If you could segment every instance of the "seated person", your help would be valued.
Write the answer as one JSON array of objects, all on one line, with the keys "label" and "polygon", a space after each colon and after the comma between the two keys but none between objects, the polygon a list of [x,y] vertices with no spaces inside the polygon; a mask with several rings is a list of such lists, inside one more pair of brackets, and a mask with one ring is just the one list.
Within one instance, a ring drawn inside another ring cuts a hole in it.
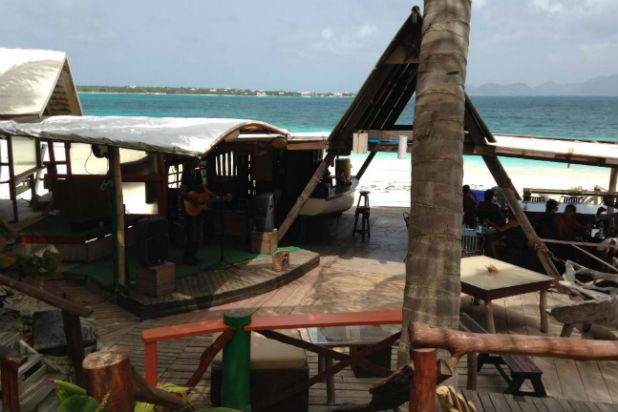
[{"label": "seated person", "polygon": [[554,222],[556,218],[556,213],[558,209],[558,203],[555,199],[550,199],[546,201],[545,211],[543,214],[536,217],[532,222],[533,227],[540,238],[550,239],[554,238]]},{"label": "seated person", "polygon": [[577,221],[577,212],[575,204],[568,204],[565,208],[564,213],[556,218],[554,225],[556,238],[560,240],[575,240],[577,235],[585,232],[586,227]]},{"label": "seated person", "polygon": [[470,189],[470,185],[464,185],[462,189],[463,195],[463,224],[467,227],[473,228],[476,227],[476,216],[477,200],[475,194]]},{"label": "seated person", "polygon": [[499,206],[493,202],[494,196],[493,190],[489,189],[484,192],[484,200],[477,205],[476,212],[477,216],[480,223],[483,224],[490,223],[496,226],[501,226],[505,225],[506,221],[504,216],[501,211]]}]

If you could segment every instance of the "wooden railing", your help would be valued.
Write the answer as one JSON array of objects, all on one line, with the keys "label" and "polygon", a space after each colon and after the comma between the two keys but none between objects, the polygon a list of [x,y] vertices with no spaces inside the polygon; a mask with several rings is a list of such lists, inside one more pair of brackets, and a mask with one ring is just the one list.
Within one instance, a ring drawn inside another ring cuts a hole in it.
[{"label": "wooden railing", "polygon": [[[435,411],[435,388],[438,374],[435,349],[444,349],[451,353],[449,364],[453,369],[462,356],[471,353],[516,354],[567,358],[579,360],[618,360],[618,342],[521,335],[479,334],[434,327],[414,322],[410,331],[410,339],[415,349],[412,354],[412,361],[416,366],[410,385],[410,411]],[[253,317],[242,329],[244,333],[252,331],[278,341],[331,357],[340,362],[320,372],[306,382],[298,384],[255,406],[265,408],[299,392],[352,364],[382,375],[389,375],[392,371],[369,363],[366,359],[371,353],[395,343],[400,334],[395,334],[350,356],[276,332],[280,329],[292,329],[312,327],[326,327],[364,325],[401,324],[402,315],[399,309],[365,312],[309,314]],[[162,341],[219,332],[224,332],[202,355],[198,368],[186,385],[194,386],[199,381],[214,357],[238,332],[220,318],[201,322],[157,328],[143,331],[142,338],[145,345],[145,369],[147,382],[154,386],[157,382],[157,342]]]},{"label": "wooden railing", "polygon": [[[74,367],[77,382],[81,384],[85,383],[82,367],[82,362],[84,358],[84,351],[80,317],[89,317],[93,312],[90,307],[79,305],[59,295],[18,280],[0,273],[0,283],[27,295],[35,298],[57,308],[61,309],[64,329],[67,343],[67,353]],[[0,354],[0,361],[2,369],[1,376],[3,411],[19,412],[19,397],[17,372],[22,358],[13,354]]]}]

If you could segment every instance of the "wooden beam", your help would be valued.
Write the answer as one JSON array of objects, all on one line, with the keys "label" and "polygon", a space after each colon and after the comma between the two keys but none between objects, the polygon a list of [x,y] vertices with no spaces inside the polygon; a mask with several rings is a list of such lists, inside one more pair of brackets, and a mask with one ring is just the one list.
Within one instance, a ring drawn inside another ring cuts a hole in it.
[{"label": "wooden beam", "polygon": [[545,271],[548,275],[554,278],[556,286],[560,288],[558,281],[562,279],[551,258],[551,253],[544,242],[540,240],[515,195],[515,192],[510,187],[502,187],[502,189],[506,202],[511,210],[525,235],[529,243],[535,251],[537,256]]},{"label": "wooden beam", "polygon": [[25,294],[40,300],[53,306],[73,314],[84,317],[90,316],[94,311],[88,306],[81,306],[71,301],[65,299],[44,289],[41,289],[3,274],[0,274],[0,283],[17,290]]},{"label": "wooden beam", "polygon": [[373,159],[377,153],[377,151],[371,151],[363,163],[361,167],[355,176],[357,180],[360,180],[369,166]]},{"label": "wooden beam", "polygon": [[499,354],[512,354],[564,358],[583,361],[594,360],[601,360],[614,361],[618,360],[618,342],[606,340],[572,339],[555,337],[512,334],[485,334],[465,332],[444,328],[430,326],[422,323],[414,322],[410,329],[411,341],[416,348],[434,348],[448,350],[452,356],[449,363],[452,368],[456,366],[461,356],[471,352]]},{"label": "wooden beam", "polygon": [[226,330],[215,339],[215,340],[201,355],[198,367],[188,380],[185,386],[191,388],[195,387],[209,367],[212,361],[220,350],[224,347],[225,344],[231,340],[235,333],[235,330],[230,328]]},{"label": "wooden beam", "polygon": [[328,141],[320,141],[316,142],[288,142],[285,150],[292,150],[290,151],[299,150],[322,150],[327,149],[329,145]]},{"label": "wooden beam", "polygon": [[[508,205],[523,231],[529,243],[535,250],[538,258],[544,269],[547,274],[556,280],[560,280],[560,275],[551,258],[551,253],[545,244],[538,237],[527,216],[524,212],[519,202],[520,198],[521,199],[508,175],[497,156],[492,156],[484,155],[483,159],[494,179],[503,191],[507,205]],[[485,141],[495,142],[495,138],[481,117],[474,105],[466,94],[466,98],[465,102],[466,106],[465,123],[467,129],[475,144],[487,146]]]},{"label": "wooden beam", "polygon": [[329,151],[316,170],[297,200],[288,213],[278,230],[278,240],[280,241],[285,235],[300,212],[303,206],[322,178],[335,156],[335,151]]},{"label": "wooden beam", "polygon": [[108,146],[110,151],[110,177],[112,181],[113,192],[112,207],[112,233],[114,244],[114,263],[115,279],[119,288],[126,288],[127,284],[126,274],[125,237],[124,206],[122,188],[122,177],[119,150],[118,147]]}]

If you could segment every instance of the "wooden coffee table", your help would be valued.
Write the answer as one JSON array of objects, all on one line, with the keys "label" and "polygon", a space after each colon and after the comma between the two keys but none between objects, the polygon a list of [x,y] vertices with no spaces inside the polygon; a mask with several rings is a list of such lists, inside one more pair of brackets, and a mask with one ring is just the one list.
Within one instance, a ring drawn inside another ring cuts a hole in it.
[{"label": "wooden coffee table", "polygon": [[[493,311],[492,300],[539,291],[540,295],[539,303],[541,331],[546,333],[548,329],[547,299],[546,292],[554,280],[545,275],[492,258],[485,256],[462,257],[461,264],[461,288],[463,293],[484,301],[487,321],[487,326],[490,333],[496,333]],[[495,266],[499,271],[494,273],[486,270],[489,265]]]}]

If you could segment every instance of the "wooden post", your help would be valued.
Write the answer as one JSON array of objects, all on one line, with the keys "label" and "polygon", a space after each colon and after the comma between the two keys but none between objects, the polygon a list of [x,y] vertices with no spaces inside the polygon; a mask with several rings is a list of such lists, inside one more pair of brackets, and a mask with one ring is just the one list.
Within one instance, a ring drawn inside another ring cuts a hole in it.
[{"label": "wooden post", "polygon": [[97,352],[89,354],[84,360],[83,367],[86,380],[86,386],[88,394],[100,402],[107,395],[104,411],[109,412],[133,412],[136,400],[163,406],[175,410],[181,410],[189,406],[180,396],[152,387],[134,370],[126,353],[109,351],[111,352]]},{"label": "wooden post", "polygon": [[414,366],[414,371],[413,378],[411,382],[409,408],[409,412],[436,412],[436,404],[435,399],[437,376],[437,353],[435,349],[413,349],[412,358]]},{"label": "wooden post", "polygon": [[9,187],[10,197],[12,204],[13,214],[13,218],[12,222],[16,224],[19,220],[19,215],[17,201],[17,195],[15,185],[14,160],[13,147],[12,143],[13,141],[12,136],[7,136],[6,140],[7,144],[8,169],[9,173]]},{"label": "wooden post", "polygon": [[163,154],[156,154],[155,162],[156,168],[156,174],[164,179],[157,183],[157,195],[158,215],[165,217],[167,216],[167,193],[168,179],[167,170],[165,166],[165,160]]},{"label": "wooden post", "polygon": [[71,143],[69,142],[65,142],[64,145],[65,153],[66,173],[69,176],[73,175],[72,174],[71,156],[70,155]]},{"label": "wooden post", "polygon": [[360,180],[369,166],[375,156],[376,156],[377,152],[375,151],[371,151],[367,157],[359,170],[356,175],[356,179],[360,181]]},{"label": "wooden post", "polygon": [[158,377],[157,342],[155,341],[153,342],[148,342],[144,344],[144,350],[145,372],[145,377],[148,384],[152,386],[156,386]]},{"label": "wooden post", "polygon": [[477,380],[478,370],[477,372],[478,364],[478,353],[471,352],[467,354],[467,368],[468,366],[467,383],[466,388],[469,390],[476,390],[477,386]]},{"label": "wooden post", "polygon": [[278,240],[280,241],[285,235],[300,212],[304,204],[314,190],[328,168],[335,156],[334,151],[329,151],[316,170],[299,197],[288,213],[278,230]]},{"label": "wooden post", "polygon": [[540,313],[540,330],[544,333],[548,333],[548,324],[547,301],[547,290],[541,290],[540,293],[539,309]]},{"label": "wooden post", "polygon": [[613,166],[610,170],[610,176],[608,188],[608,192],[612,193],[616,192],[618,179],[618,168],[614,167]]},{"label": "wooden post", "polygon": [[114,243],[114,265],[115,279],[117,283],[117,288],[124,289],[127,285],[125,260],[125,235],[124,212],[124,208],[122,188],[122,175],[120,161],[119,148],[110,146],[110,157],[109,161],[110,167],[110,177],[112,181],[113,192],[112,207],[112,235]]},{"label": "wooden post", "polygon": [[85,381],[82,368],[82,364],[85,354],[83,344],[83,339],[81,327],[80,317],[65,310],[62,310],[62,314],[64,331],[67,343],[67,352],[75,370],[76,382],[81,386],[85,386]]},{"label": "wooden post", "polygon": [[2,397],[2,410],[5,412],[20,412],[18,381],[18,371],[22,358],[18,356],[0,356],[0,373]]},{"label": "wooden post", "polygon": [[496,333],[495,323],[494,319],[493,306],[491,300],[486,300],[485,303],[486,319],[487,323],[488,331],[493,334]]}]

